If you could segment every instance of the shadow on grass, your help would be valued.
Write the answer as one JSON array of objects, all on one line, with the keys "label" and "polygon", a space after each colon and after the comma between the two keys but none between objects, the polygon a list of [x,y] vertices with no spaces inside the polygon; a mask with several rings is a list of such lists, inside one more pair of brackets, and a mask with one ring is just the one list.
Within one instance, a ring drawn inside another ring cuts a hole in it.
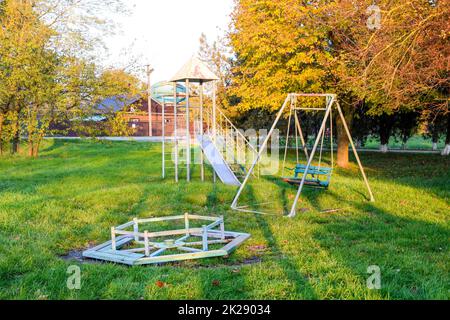
[{"label": "shadow on grass", "polygon": [[[306,276],[304,275],[298,270],[299,266],[294,263],[289,257],[284,255],[278,243],[269,223],[264,215],[258,214],[254,214],[254,217],[272,251],[274,256],[280,258],[276,258],[277,263],[283,271],[290,283],[294,284],[296,294],[306,299],[316,299],[317,297],[315,291],[309,283]],[[250,186],[250,198],[254,197],[253,189]]]},{"label": "shadow on grass", "polygon": [[403,299],[448,299],[448,290],[444,288],[448,283],[448,267],[444,262],[448,257],[448,240],[450,236],[450,229],[433,223],[396,216],[370,202],[360,203],[353,203],[333,193],[336,202],[342,203],[362,213],[349,219],[345,217],[330,218],[327,223],[323,223],[314,235],[315,241],[335,259],[342,265],[360,278],[361,283],[365,283],[368,277],[367,270],[369,266],[376,265],[381,268],[382,284],[381,293],[383,297]]},{"label": "shadow on grass", "polygon": [[[450,179],[450,157],[444,157],[439,155],[419,154],[375,154],[363,153],[360,156],[370,183],[371,181],[376,180],[383,182],[395,183],[432,193],[441,199],[447,202],[450,195],[450,188],[448,182]],[[354,167],[353,170],[338,169],[339,176],[349,178],[357,178],[362,180],[360,173],[356,172],[357,168],[353,154],[350,159]]]}]

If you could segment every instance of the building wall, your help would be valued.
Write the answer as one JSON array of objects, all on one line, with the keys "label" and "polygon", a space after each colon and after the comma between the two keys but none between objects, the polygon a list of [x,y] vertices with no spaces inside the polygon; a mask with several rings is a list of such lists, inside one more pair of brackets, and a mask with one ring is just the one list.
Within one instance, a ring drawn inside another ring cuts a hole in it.
[{"label": "building wall", "polygon": [[[134,105],[134,112],[130,112],[125,116],[128,120],[129,126],[135,130],[134,136],[149,136],[148,102],[144,98]],[[162,106],[158,103],[152,100],[152,136],[162,136]],[[174,136],[175,125],[174,118],[174,107],[166,104],[165,111],[165,136]],[[186,131],[186,126],[184,114],[178,114],[178,134],[181,135]],[[190,124],[190,130],[192,136],[194,133],[194,125],[192,121]]]}]

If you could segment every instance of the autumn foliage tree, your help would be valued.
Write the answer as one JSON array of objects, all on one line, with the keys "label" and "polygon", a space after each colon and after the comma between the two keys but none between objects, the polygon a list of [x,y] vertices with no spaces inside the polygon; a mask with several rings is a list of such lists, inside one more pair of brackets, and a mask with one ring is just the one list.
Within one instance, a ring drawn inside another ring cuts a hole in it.
[{"label": "autumn foliage tree", "polygon": [[[242,113],[257,107],[273,111],[279,110],[287,92],[332,92],[337,94],[349,123],[363,110],[370,116],[382,119],[400,111],[408,115],[429,107],[438,108],[444,117],[448,112],[448,27],[449,3],[444,1],[400,0],[377,1],[375,6],[372,0],[301,1],[281,0],[262,0],[258,1],[238,0],[232,18],[232,25],[229,36],[235,55],[231,92],[239,98],[238,108]],[[348,141],[343,131],[342,125],[338,120],[338,166],[348,165]]]},{"label": "autumn foliage tree", "polygon": [[98,101],[112,94],[134,94],[138,80],[125,72],[103,71],[96,63],[93,54],[100,42],[86,30],[108,31],[109,25],[97,16],[107,3],[112,9],[116,3],[120,7],[121,0],[109,0],[100,5],[98,1],[88,0],[14,0],[1,2],[0,29],[0,153],[10,141],[12,153],[18,153],[21,137],[26,137],[29,155],[36,157],[42,140],[53,124],[62,121],[70,122],[74,126],[84,118],[92,114]]},{"label": "autumn foliage tree", "polygon": [[[448,111],[447,103],[448,95],[448,66],[449,46],[448,39],[449,3],[445,1],[423,1],[419,0],[401,1],[378,1],[376,7],[369,1],[340,0],[332,2],[328,7],[328,14],[321,19],[331,27],[330,36],[335,51],[334,70],[341,91],[351,92],[360,100],[371,106],[367,113],[377,117],[388,117],[396,113],[412,115],[416,112],[427,112],[431,108],[433,113],[445,118]],[[384,139],[383,144],[388,142]]]}]

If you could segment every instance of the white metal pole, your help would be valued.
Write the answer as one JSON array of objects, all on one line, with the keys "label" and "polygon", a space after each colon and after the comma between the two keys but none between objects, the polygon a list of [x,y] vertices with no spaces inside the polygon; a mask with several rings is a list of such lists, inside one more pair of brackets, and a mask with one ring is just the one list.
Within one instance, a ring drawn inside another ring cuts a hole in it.
[{"label": "white metal pole", "polygon": [[177,182],[179,181],[178,174],[178,163],[179,159],[178,158],[179,153],[178,128],[178,114],[177,91],[177,84],[178,83],[174,82],[174,105],[173,103],[174,109],[173,111],[174,115],[174,131],[175,153],[174,157],[175,167],[175,181]]},{"label": "white metal pole", "polygon": [[331,110],[330,115],[330,131],[331,149],[331,167],[333,170],[334,166],[334,143],[333,130],[334,132],[333,123],[333,110]]},{"label": "white metal pole", "polygon": [[307,145],[307,143],[304,138],[303,129],[302,129],[300,120],[297,114],[296,109],[295,112],[295,119],[296,125],[298,128],[299,133],[300,137],[303,147],[304,152],[307,159],[309,157]]},{"label": "white metal pole", "polygon": [[147,65],[148,86],[148,119],[149,123],[148,125],[149,133],[149,137],[153,136],[152,127],[152,101],[151,82],[151,74],[153,73],[154,69],[149,65]]},{"label": "white metal pole", "polygon": [[191,141],[190,132],[190,103],[189,98],[190,94],[189,83],[190,85],[189,79],[186,79],[186,132],[186,163],[187,177],[187,181],[190,182],[191,178],[190,166],[191,164],[191,149],[190,145]]},{"label": "white metal pole", "polygon": [[[203,123],[204,119],[203,114],[204,110],[204,97],[203,86],[203,82],[200,82],[200,140],[203,145],[203,143],[204,128]],[[202,151],[200,151],[201,171],[201,179],[203,182],[205,178],[204,163],[204,155]]]},{"label": "white metal pole", "polygon": [[217,110],[216,97],[216,82],[213,82],[213,89],[212,96],[213,102],[212,100],[213,106],[212,118],[213,128],[213,137],[215,143],[217,131],[216,133],[217,127],[217,118],[216,120],[217,115],[216,108]]},{"label": "white metal pole", "polygon": [[163,156],[162,157],[163,161],[162,166],[162,176],[164,180],[166,176],[165,171],[165,160],[166,162],[165,155],[165,114],[165,99],[163,96],[162,101],[163,99],[162,104],[162,152]]},{"label": "white metal pole", "polygon": [[370,186],[368,180],[361,162],[355,146],[349,129],[346,122],[344,115],[340,106],[338,102],[337,103],[337,108],[344,126],[347,135],[351,145],[354,154],[365,183],[369,193],[370,199],[371,202],[375,202],[375,199]]},{"label": "white metal pole", "polygon": [[290,101],[291,97],[291,94],[289,94],[277,116],[277,117],[272,127],[260,148],[260,149],[252,165],[238,191],[235,197],[231,206],[232,209],[237,209],[237,206],[238,200],[250,178],[253,172],[263,153],[264,152],[269,140],[273,133],[286,107]]}]

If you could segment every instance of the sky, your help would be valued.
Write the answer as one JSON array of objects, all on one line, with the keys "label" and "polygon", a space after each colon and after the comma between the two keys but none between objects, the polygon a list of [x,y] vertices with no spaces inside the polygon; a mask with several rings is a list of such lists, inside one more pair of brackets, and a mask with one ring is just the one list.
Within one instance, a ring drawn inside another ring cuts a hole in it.
[{"label": "sky", "polygon": [[223,35],[229,24],[234,1],[230,0],[127,0],[126,2],[132,13],[115,17],[119,32],[115,35],[106,38],[106,43],[109,53],[109,57],[105,58],[105,64],[118,67],[126,66],[127,61],[137,58],[143,69],[146,64],[150,63],[154,69],[152,76],[152,83],[170,79],[199,48],[199,39],[202,33],[206,34],[208,40],[212,41]]}]

